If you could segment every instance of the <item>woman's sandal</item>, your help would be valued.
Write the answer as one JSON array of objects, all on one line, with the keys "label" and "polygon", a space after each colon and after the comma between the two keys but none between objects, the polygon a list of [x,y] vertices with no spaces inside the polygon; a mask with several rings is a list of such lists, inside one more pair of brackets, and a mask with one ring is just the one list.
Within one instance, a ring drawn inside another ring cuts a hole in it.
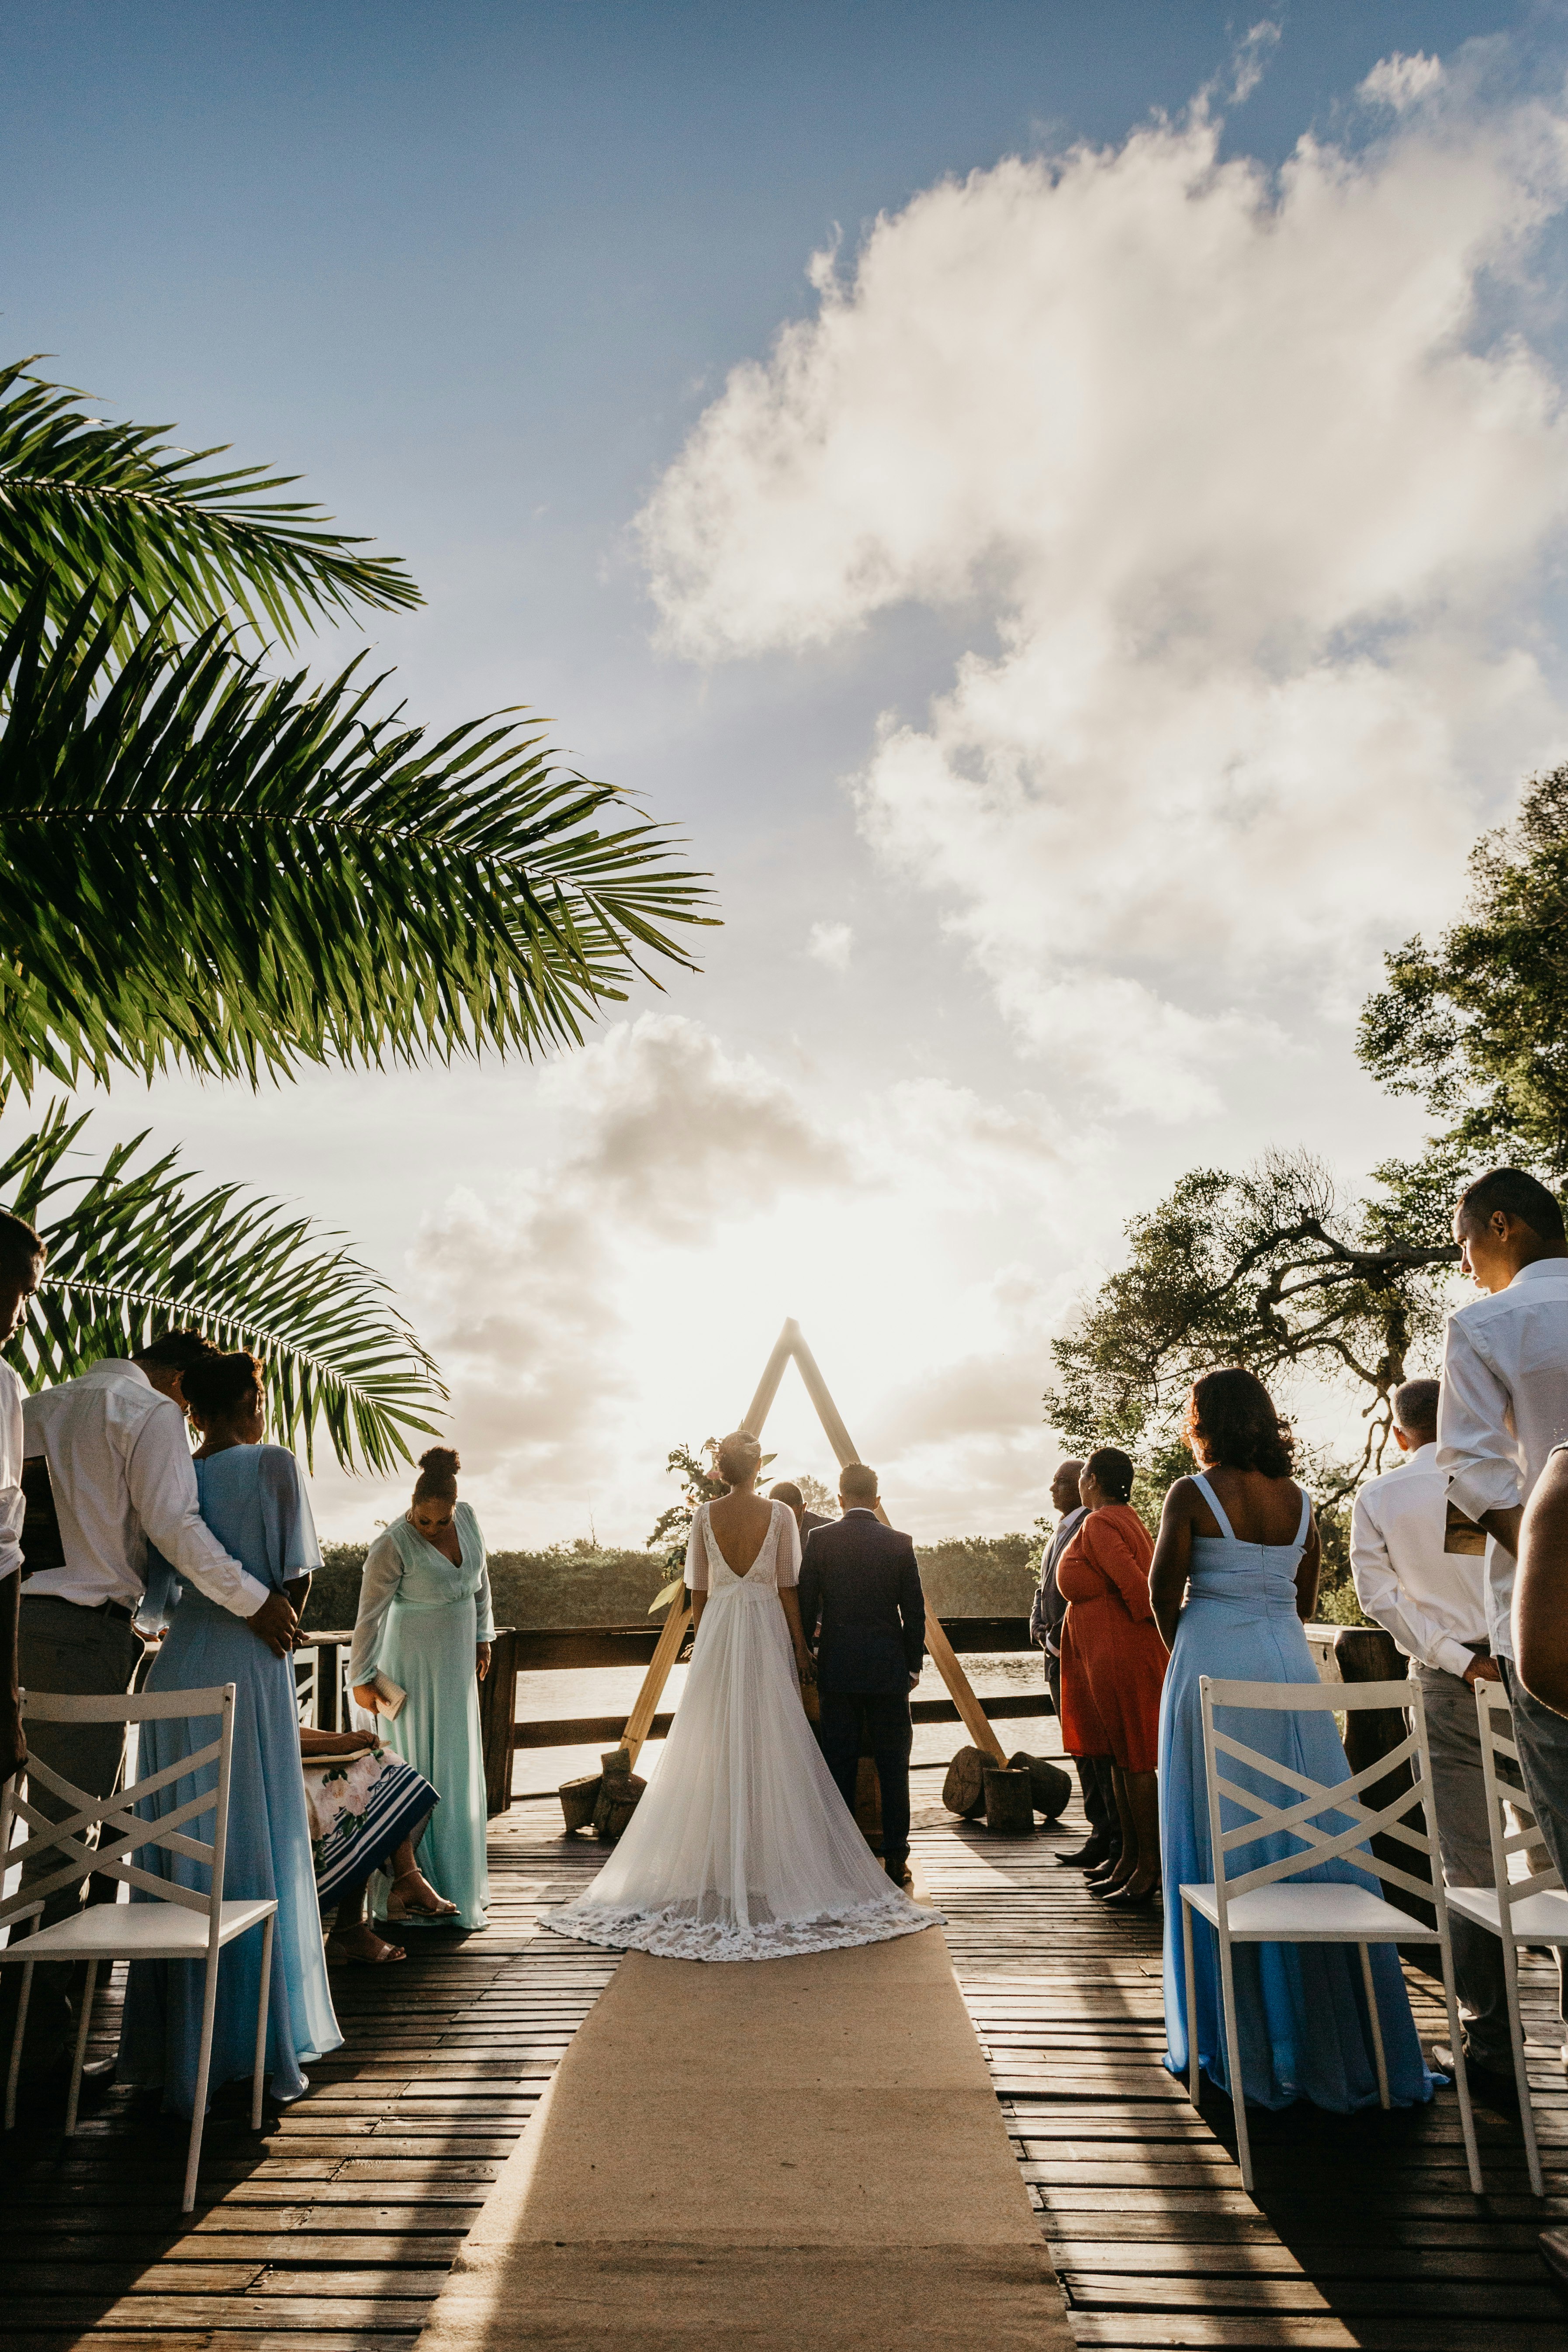
[{"label": "woman's sandal", "polygon": [[386,1909],[387,1923],[394,1925],[410,1922],[427,1922],[457,1916],[458,1906],[432,1891],[433,1902],[416,1903],[399,1898],[395,1889],[404,1883],[423,1880],[423,1874],[416,1868],[413,1871],[399,1874],[394,1878]]},{"label": "woman's sandal", "polygon": [[325,1953],[328,1962],[342,1965],[379,1966],[405,1960],[407,1956],[402,1948],[380,1938],[381,1949],[374,1953],[346,1949],[335,1933],[326,1939]]}]

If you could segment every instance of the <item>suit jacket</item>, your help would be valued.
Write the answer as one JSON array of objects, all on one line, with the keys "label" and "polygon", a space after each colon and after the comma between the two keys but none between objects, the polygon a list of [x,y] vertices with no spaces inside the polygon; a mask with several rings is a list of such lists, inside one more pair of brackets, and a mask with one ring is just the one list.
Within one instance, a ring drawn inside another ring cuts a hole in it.
[{"label": "suit jacket", "polygon": [[803,1548],[811,1532],[817,1528],[837,1525],[837,1521],[815,1513],[808,1508],[803,1508],[800,1525],[800,1530]]},{"label": "suit jacket", "polygon": [[816,1640],[819,1687],[826,1693],[906,1694],[910,1676],[919,1673],[924,1654],[924,1599],[911,1538],[887,1527],[868,1510],[856,1508],[838,1520],[812,1529],[805,1546],[799,1591],[801,1615],[807,1641]]},{"label": "suit jacket", "polygon": [[1060,1653],[1060,1630],[1068,1604],[1059,1591],[1055,1573],[1058,1562],[1087,1514],[1081,1505],[1064,1514],[1047,1550],[1030,1618],[1030,1638],[1054,1656]]}]

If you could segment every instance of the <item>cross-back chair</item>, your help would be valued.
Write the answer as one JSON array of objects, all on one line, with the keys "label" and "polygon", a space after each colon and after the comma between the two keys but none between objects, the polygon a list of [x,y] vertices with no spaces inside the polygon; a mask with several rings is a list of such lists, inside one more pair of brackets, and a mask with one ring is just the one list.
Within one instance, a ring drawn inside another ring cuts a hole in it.
[{"label": "cross-back chair", "polygon": [[[220,1951],[258,1924],[263,1931],[252,2096],[252,2129],[259,2128],[276,1900],[223,1900],[234,1722],[235,1685],[205,1689],[113,1697],[23,1693],[24,1722],[138,1724],[152,1719],[217,1717],[219,1736],[205,1746],[106,1798],[88,1795],[34,1756],[26,1766],[27,1799],[14,1780],[0,1790],[0,1850],[6,1865],[31,1864],[36,1874],[0,1905],[0,1926],[11,1930],[0,1964],[21,1965],[23,1975],[6,2086],[5,2128],[14,2128],[21,2057],[34,1969],[37,1964],[86,1962],[86,1986],[72,2065],[65,2130],[74,2134],[99,1969],[118,1959],[205,1961],[204,2015],[182,2210],[194,2209],[209,2080]],[[115,1879],[156,1899],[150,1902],[92,1905],[48,1927],[41,1925],[46,1901],[95,1874]],[[138,1850],[155,1846],[208,1868],[211,1890],[205,1895],[147,1870],[134,1858]],[[138,1819],[135,1807],[145,1799],[216,1764],[217,1786],[153,1820]],[[72,1809],[64,1820],[52,1822],[29,1801],[38,1785]],[[192,1834],[186,1825],[215,1813],[211,1843]],[[29,1832],[22,1844],[9,1843],[17,1818]],[[44,1863],[52,1849],[61,1859],[52,1871]],[[18,1939],[18,1928],[30,1918],[33,1927]],[[96,1827],[99,1844],[85,1842]]]},{"label": "cross-back chair", "polygon": [[[1478,1678],[1475,1688],[1494,1881],[1490,1888],[1453,1887],[1448,1890],[1449,1907],[1500,1938],[1521,2118],[1532,2194],[1543,2197],[1544,2186],[1532,2113],[1519,1988],[1518,1952],[1521,1945],[1568,1947],[1568,1895],[1542,1841],[1534,1811],[1524,1790],[1507,1696],[1500,1682]],[[1507,1809],[1511,1809],[1520,1827],[1510,1828]],[[1500,1772],[1500,1759],[1510,1769]]]},{"label": "cross-back chair", "polygon": [[[1430,1754],[1420,1686],[1415,1680],[1360,1685],[1283,1685],[1199,1677],[1214,1882],[1180,1886],[1192,2105],[1199,2105],[1199,2062],[1193,1923],[1194,1910],[1215,1928],[1218,1940],[1224,2031],[1243,2185],[1252,2191],[1253,2168],[1246,2118],[1233,1956],[1235,1944],[1354,1944],[1360,1953],[1381,2105],[1390,2107],[1387,2065],[1370,1954],[1372,1944],[1430,1943],[1438,1946],[1469,2182],[1478,2195],[1483,2188],[1464,2060],[1447,1905],[1434,1830],[1422,1813],[1432,1794]],[[1319,1783],[1279,1759],[1258,1752],[1215,1725],[1217,1712],[1330,1713],[1366,1709],[1408,1710],[1412,1727],[1400,1746],[1340,1783]],[[1436,1923],[1431,1927],[1367,1887],[1350,1883],[1299,1883],[1302,1873],[1339,1859],[1431,1905]],[[1361,1792],[1407,1762],[1415,1775],[1409,1788],[1375,1811],[1361,1801]],[[1278,1835],[1300,1841],[1297,1852],[1237,1870],[1229,1860],[1239,1850]],[[1295,1793],[1273,1803],[1226,1772],[1228,1759]],[[1373,1835],[1390,1837],[1427,1867],[1424,1877],[1371,1852]],[[1222,1827],[1224,1802],[1249,1816],[1231,1829]]]}]

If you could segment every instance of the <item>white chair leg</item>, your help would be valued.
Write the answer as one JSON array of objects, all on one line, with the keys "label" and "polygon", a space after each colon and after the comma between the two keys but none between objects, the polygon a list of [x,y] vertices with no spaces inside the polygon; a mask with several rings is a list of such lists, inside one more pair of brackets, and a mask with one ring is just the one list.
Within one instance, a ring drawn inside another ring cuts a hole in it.
[{"label": "white chair leg", "polygon": [[98,1962],[92,1959],[88,1965],[81,2015],[74,2053],[64,2134],[68,2137],[74,2135],[78,2119],[81,2075],[85,2061],[96,1988]]},{"label": "white chair leg", "polygon": [[1455,2068],[1455,2085],[1459,2105],[1462,2132],[1472,2192],[1479,2196],[1485,2194],[1468,2081],[1467,2063],[1463,2044],[1463,2028],[1458,2007],[1451,1945],[1447,1941],[1440,1947],[1447,2018]]},{"label": "white chair leg", "polygon": [[202,2028],[182,2210],[187,2213],[194,2210],[210,2074],[212,2046],[215,2026],[219,1952],[212,1950],[206,1961]]},{"label": "white chair leg", "polygon": [[1191,1903],[1182,1895],[1183,1948],[1184,1958],[1184,2005],[1189,2045],[1189,2098],[1194,2109],[1201,2107],[1200,2068],[1197,2031],[1193,1917]]},{"label": "white chair leg", "polygon": [[5,2127],[8,2132],[14,2129],[25,2032],[31,1993],[34,1964],[26,1961],[23,1967],[23,1978],[9,2064],[5,2109]]},{"label": "white chair leg", "polygon": [[1237,2135],[1237,2157],[1244,2189],[1250,2195],[1255,2185],[1245,2108],[1245,2096],[1235,1995],[1233,1958],[1227,1937],[1220,1936],[1222,1996],[1228,2069],[1230,2075]]},{"label": "white chair leg", "polygon": [[1511,1935],[1504,1934],[1500,1938],[1521,2129],[1525,2146],[1531,2192],[1538,2200],[1544,2196],[1544,2185],[1533,2122],[1518,1980],[1517,1948]]},{"label": "white chair leg", "polygon": [[251,2129],[258,2132],[262,2120],[265,2061],[275,1914],[269,1912],[265,1920],[258,2011],[258,2020],[254,2065]]},{"label": "white chair leg", "polygon": [[1369,1947],[1363,1943],[1358,1947],[1368,2010],[1381,2107],[1386,2112],[1391,2106],[1385,2053],[1373,1975],[1370,1959]]}]

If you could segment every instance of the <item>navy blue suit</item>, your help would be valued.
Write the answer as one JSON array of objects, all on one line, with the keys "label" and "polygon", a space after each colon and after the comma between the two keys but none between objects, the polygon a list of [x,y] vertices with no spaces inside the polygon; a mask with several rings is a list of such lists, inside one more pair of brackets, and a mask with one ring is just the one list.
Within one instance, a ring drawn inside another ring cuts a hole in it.
[{"label": "navy blue suit", "polygon": [[911,1538],[885,1526],[869,1509],[856,1508],[838,1520],[810,1529],[804,1554],[798,1598],[806,1641],[816,1648],[823,1754],[847,1802],[853,1811],[863,1736],[875,1761],[880,1784],[885,1868],[895,1880],[901,1880],[908,1853],[910,1813],[909,1769],[912,1730],[909,1702],[910,1677],[918,1675],[924,1654],[924,1600]]}]

